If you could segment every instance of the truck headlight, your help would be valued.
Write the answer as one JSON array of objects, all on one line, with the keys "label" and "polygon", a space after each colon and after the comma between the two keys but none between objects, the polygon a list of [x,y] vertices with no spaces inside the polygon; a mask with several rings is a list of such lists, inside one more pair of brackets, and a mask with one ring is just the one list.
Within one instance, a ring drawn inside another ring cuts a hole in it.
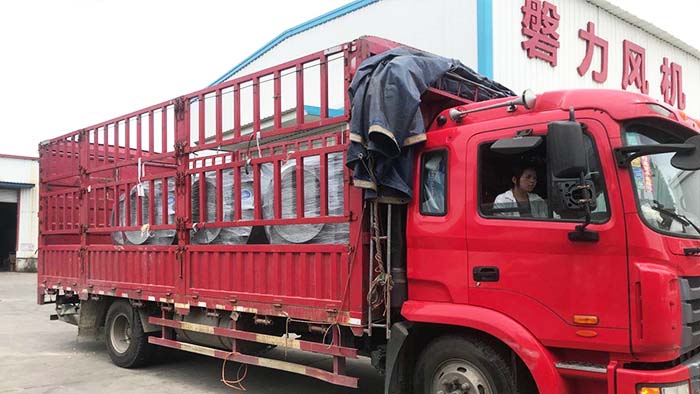
[{"label": "truck headlight", "polygon": [[637,394],[690,394],[690,390],[688,382],[681,382],[668,385],[666,384],[662,385],[656,384],[645,384],[638,386]]}]

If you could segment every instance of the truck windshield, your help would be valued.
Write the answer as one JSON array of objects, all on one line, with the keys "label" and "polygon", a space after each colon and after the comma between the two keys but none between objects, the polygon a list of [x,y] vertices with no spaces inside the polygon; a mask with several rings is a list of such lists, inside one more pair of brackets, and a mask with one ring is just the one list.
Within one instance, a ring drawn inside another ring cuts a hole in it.
[{"label": "truck windshield", "polygon": [[[639,213],[646,224],[656,230],[673,235],[696,238],[700,236],[700,199],[697,191],[700,190],[700,172],[679,170],[673,167],[670,162],[675,153],[666,153],[643,156],[635,159],[631,163],[631,173],[639,207]],[[626,127],[624,138],[626,145],[641,145],[671,143],[683,143],[683,138],[655,128],[631,125]]]}]

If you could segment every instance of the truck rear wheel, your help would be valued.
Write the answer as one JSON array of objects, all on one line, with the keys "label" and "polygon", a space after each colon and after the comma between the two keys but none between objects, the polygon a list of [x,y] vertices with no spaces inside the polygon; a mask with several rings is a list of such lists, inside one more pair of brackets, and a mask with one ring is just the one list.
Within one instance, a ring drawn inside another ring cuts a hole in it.
[{"label": "truck rear wheel", "polygon": [[148,335],[144,333],[139,314],[128,302],[120,300],[112,303],[106,315],[105,334],[105,340],[107,349],[112,362],[117,365],[124,368],[134,368],[142,366],[146,364],[150,361],[153,351],[154,346],[148,343]]},{"label": "truck rear wheel", "polygon": [[517,390],[511,372],[505,359],[493,347],[478,339],[468,339],[456,336],[449,336],[436,339],[426,347],[422,353],[416,366],[414,377],[414,394],[516,394]]}]

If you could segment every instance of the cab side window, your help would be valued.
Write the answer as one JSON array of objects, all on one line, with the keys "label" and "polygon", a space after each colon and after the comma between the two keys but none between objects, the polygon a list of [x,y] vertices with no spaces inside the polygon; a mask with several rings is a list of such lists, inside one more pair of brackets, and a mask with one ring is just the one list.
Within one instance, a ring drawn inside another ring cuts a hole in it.
[{"label": "cab side window", "polygon": [[[489,218],[547,221],[583,221],[583,213],[574,213],[561,209],[560,198],[553,187],[548,187],[552,179],[547,166],[546,135],[545,142],[530,151],[517,155],[507,155],[494,152],[490,149],[494,141],[480,144],[478,153],[479,179],[479,210],[482,216]],[[588,178],[592,181],[595,191],[595,197],[591,214],[592,222],[599,223],[607,221],[610,215],[604,181],[598,155],[592,138],[585,133],[584,142],[589,164]]]},{"label": "cab side window", "polygon": [[423,153],[421,159],[420,198],[420,214],[430,216],[444,216],[447,212],[447,150],[437,150]]}]

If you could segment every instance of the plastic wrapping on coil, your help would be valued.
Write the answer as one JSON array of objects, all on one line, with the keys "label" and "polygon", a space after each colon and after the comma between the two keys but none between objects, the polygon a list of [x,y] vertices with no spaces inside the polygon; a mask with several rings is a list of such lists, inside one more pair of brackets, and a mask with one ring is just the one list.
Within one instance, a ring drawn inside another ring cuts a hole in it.
[{"label": "plastic wrapping on coil", "polygon": [[[303,243],[330,244],[347,243],[349,239],[349,223],[320,223],[316,224],[282,225],[274,225],[265,227],[269,241],[273,244],[299,244]],[[308,218],[320,216],[320,156],[311,156],[303,158],[304,200],[304,217]],[[344,200],[343,195],[344,186],[343,175],[343,157],[341,152],[328,154],[328,216],[342,216]],[[297,218],[297,163],[295,159],[282,166],[280,171],[281,183],[281,218],[286,219]],[[274,189],[271,185],[272,177],[270,177],[270,184],[263,196],[263,218],[268,219],[274,218]],[[271,172],[271,166],[267,168]]]},{"label": "plastic wrapping on coil", "polygon": [[[116,231],[112,233],[113,240],[117,244],[148,245],[169,245],[173,243],[176,235],[176,230],[150,230],[149,216],[150,198],[150,182],[141,183],[143,193],[141,197],[141,217],[142,229],[131,231]],[[154,221],[153,225],[161,225],[165,222],[163,220],[162,197],[162,180],[154,180]],[[175,184],[173,179],[169,178],[167,182],[167,205],[168,203],[167,212],[168,217],[167,223],[171,224],[175,222]],[[137,207],[138,185],[134,185],[129,192],[130,204],[130,224],[135,227],[138,223],[137,216],[138,209]],[[125,195],[123,192],[119,197],[119,226],[126,226]],[[112,217],[112,223],[114,226],[114,211]]]},{"label": "plastic wrapping on coil", "polygon": [[[241,212],[241,220],[250,220],[254,219],[254,197],[253,174],[252,172],[241,171],[240,176],[241,181],[240,190]],[[235,216],[235,191],[233,170],[225,170],[223,179],[224,195],[224,216],[225,220],[233,220]],[[252,226],[223,227],[216,243],[225,244],[244,244],[247,242],[252,230]],[[269,184],[269,179],[271,175],[271,171],[265,177],[261,171],[261,184],[265,185]],[[266,189],[262,187],[264,193]]]},{"label": "plastic wrapping on coil", "polygon": [[[343,152],[337,152],[328,155],[328,214],[331,216],[344,216],[344,188],[345,184],[344,179],[344,173]],[[333,243],[340,244],[349,243],[349,222],[342,223],[326,224],[323,231],[324,235],[330,238],[332,235],[332,241],[330,240],[323,243]]]},{"label": "plastic wrapping on coil", "polygon": [[[119,245],[124,245],[125,243],[124,235],[122,231],[113,231],[112,234],[113,243]],[[117,210],[113,209],[110,218],[110,226],[116,226],[116,219],[115,219]],[[123,211],[123,203],[124,199],[123,194],[120,198],[120,212]]]},{"label": "plastic wrapping on coil", "polygon": [[[200,223],[210,221],[216,221],[216,199],[217,191],[215,173],[205,173],[204,177],[199,174],[192,176],[191,189],[191,220],[194,227],[190,234],[190,239],[192,244],[210,244],[220,235],[221,228],[208,228]],[[201,187],[200,182],[202,178],[204,179],[206,214],[206,220],[200,217],[200,201]],[[226,206],[223,211],[226,213]]]},{"label": "plastic wrapping on coil", "polygon": [[[252,226],[235,226],[219,228],[208,228],[200,223],[200,194],[199,175],[193,177],[191,198],[192,214],[192,224],[197,223],[199,228],[191,231],[191,243],[196,244],[246,244],[252,230]],[[222,178],[223,196],[222,209],[223,221],[233,221],[235,217],[235,194],[233,169],[222,170]],[[252,220],[254,216],[253,174],[241,170],[241,185],[240,189],[241,199],[241,220]],[[207,222],[216,221],[216,200],[218,193],[216,183],[216,176],[214,172],[205,172],[206,206]],[[269,183],[269,178],[260,177],[264,184]]]}]

